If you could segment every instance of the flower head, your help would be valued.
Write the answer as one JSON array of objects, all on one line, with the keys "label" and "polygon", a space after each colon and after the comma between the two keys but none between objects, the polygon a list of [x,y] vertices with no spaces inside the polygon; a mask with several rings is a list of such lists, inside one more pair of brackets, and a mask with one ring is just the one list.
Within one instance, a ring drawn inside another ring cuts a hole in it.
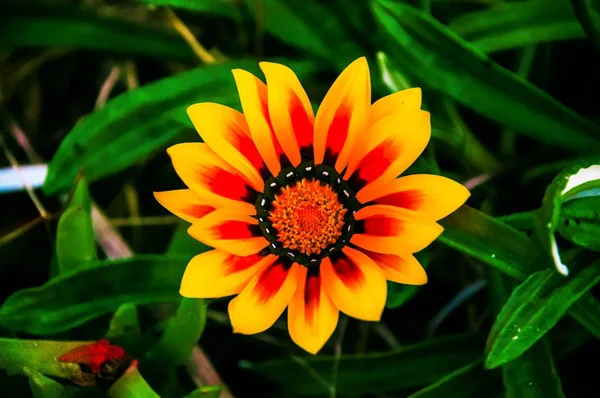
[{"label": "flower head", "polygon": [[336,328],[340,311],[360,320],[379,321],[386,301],[386,280],[417,285],[427,283],[426,273],[413,255],[430,244],[444,229],[436,222],[457,209],[469,196],[468,190],[450,179],[433,175],[413,175],[397,178],[417,159],[428,143],[431,129],[429,113],[421,110],[421,92],[418,88],[401,91],[371,103],[370,75],[365,57],[351,63],[335,81],[323,100],[315,117],[309,100],[296,75],[284,65],[260,62],[267,84],[244,70],[233,70],[244,113],[215,103],[202,103],[189,106],[188,114],[205,143],[180,143],[168,149],[175,169],[188,189],[155,193],[157,200],[174,214],[190,222],[189,234],[215,249],[196,256],[190,262],[183,277],[180,293],[185,297],[212,298],[236,295],[228,306],[234,333],[253,334],[267,330],[288,307],[288,328],[293,341],[308,352],[317,353]]}]

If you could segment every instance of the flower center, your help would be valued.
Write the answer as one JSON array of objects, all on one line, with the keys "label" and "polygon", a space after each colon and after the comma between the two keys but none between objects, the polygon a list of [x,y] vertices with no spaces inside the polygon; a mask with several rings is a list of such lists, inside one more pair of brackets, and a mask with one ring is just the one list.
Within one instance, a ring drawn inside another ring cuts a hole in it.
[{"label": "flower center", "polygon": [[307,255],[319,254],[330,245],[334,244],[342,234],[342,230],[344,226],[344,219],[347,209],[339,202],[337,193],[327,184],[322,184],[317,180],[303,179],[293,186],[284,187],[275,197],[272,203],[273,209],[269,214],[269,219],[276,230],[278,238],[284,248],[295,250]]}]

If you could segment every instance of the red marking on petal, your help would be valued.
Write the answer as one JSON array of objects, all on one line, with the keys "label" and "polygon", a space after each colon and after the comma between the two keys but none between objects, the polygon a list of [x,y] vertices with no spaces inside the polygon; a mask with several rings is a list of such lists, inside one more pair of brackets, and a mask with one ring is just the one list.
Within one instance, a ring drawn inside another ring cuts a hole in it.
[{"label": "red marking on petal", "polygon": [[240,256],[231,255],[224,261],[226,269],[225,275],[228,275],[240,272],[258,263],[264,256],[257,254],[242,257]]},{"label": "red marking on petal", "polygon": [[238,138],[236,143],[233,143],[235,147],[239,149],[239,150],[248,160],[256,169],[256,170],[260,172],[264,165],[264,162],[260,154],[257,149],[255,144],[251,137],[244,134],[239,134]]},{"label": "red marking on petal", "polygon": [[239,175],[233,174],[218,167],[212,167],[207,170],[201,170],[199,178],[206,178],[207,184],[212,192],[218,195],[235,200],[240,200],[247,196],[251,189],[243,179]]},{"label": "red marking on petal", "polygon": [[382,175],[389,167],[400,155],[400,146],[390,138],[389,138],[381,143],[367,154],[360,162],[355,173],[358,178],[368,183],[373,181]]},{"label": "red marking on petal", "polygon": [[215,208],[210,206],[202,205],[192,205],[182,211],[192,217],[199,218],[200,218],[210,213],[215,210]]},{"label": "red marking on petal", "polygon": [[383,236],[393,236],[398,234],[402,230],[403,222],[404,221],[384,216],[374,216],[368,218],[364,220],[364,230],[366,235]]},{"label": "red marking on petal", "polygon": [[259,279],[255,287],[256,293],[258,296],[258,302],[263,304],[269,301],[279,290],[285,281],[289,270],[291,267],[279,261],[277,261],[265,270]]},{"label": "red marking on petal", "polygon": [[301,101],[296,95],[292,95],[289,107],[291,120],[295,133],[298,146],[300,148],[308,147],[312,145],[313,133],[313,124],[308,115]]},{"label": "red marking on petal", "polygon": [[342,253],[338,258],[332,259],[332,263],[333,269],[336,274],[339,278],[346,286],[350,288],[354,288],[364,283],[364,275],[357,264],[349,257]]},{"label": "red marking on petal", "polygon": [[216,225],[212,228],[218,239],[222,239],[226,240],[231,239],[243,239],[250,238],[254,236],[253,232],[251,229],[251,225],[245,222],[241,221],[227,221],[222,224]]},{"label": "red marking on petal", "polygon": [[377,199],[374,202],[378,204],[391,205],[400,207],[412,210],[418,210],[424,200],[424,196],[422,192],[418,190],[407,190],[387,195]]},{"label": "red marking on petal", "polygon": [[316,316],[320,301],[321,289],[321,279],[318,268],[316,268],[316,272],[313,272],[310,268],[307,274],[306,279],[304,292],[305,310],[305,318],[308,324],[312,324]]},{"label": "red marking on petal", "polygon": [[340,105],[332,121],[328,131],[326,146],[326,154],[328,150],[331,155],[336,156],[341,152],[347,138],[350,119],[350,107],[346,104],[340,104]]}]

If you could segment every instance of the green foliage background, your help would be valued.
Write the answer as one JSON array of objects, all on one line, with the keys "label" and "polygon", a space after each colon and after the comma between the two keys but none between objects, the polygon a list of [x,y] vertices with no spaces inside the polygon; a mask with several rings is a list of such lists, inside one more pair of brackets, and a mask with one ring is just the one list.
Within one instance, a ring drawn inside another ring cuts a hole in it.
[{"label": "green foliage background", "polygon": [[[596,286],[600,280],[600,136],[598,91],[600,87],[600,0],[158,0],[4,1],[0,3],[0,137],[4,156],[0,156],[0,168],[48,162],[48,173],[42,188],[34,189],[35,203],[25,191],[5,192],[0,178],[0,395],[10,397],[286,397],[297,396],[406,397],[584,397],[597,395],[597,357],[600,353],[600,303]],[[316,106],[344,66],[364,54],[369,59],[374,99],[408,87],[423,87],[424,107],[432,113],[433,135],[430,145],[410,171],[446,175],[471,187],[469,203],[444,220],[445,234],[417,257],[427,268],[430,282],[422,288],[389,284],[387,308],[379,324],[343,318],[334,336],[317,356],[309,356],[291,342],[282,318],[269,331],[255,336],[232,335],[226,314],[227,300],[190,300],[178,296],[179,282],[188,259],[208,248],[186,236],[185,225],[167,214],[152,197],[152,191],[181,188],[164,149],[172,143],[199,140],[184,110],[191,103],[210,101],[240,108],[230,69],[242,67],[259,75],[258,60],[281,61],[295,70]],[[80,370],[55,361],[64,352],[106,336],[139,361],[139,372],[129,372],[108,389],[80,387],[66,381]],[[551,256],[557,242],[561,259]],[[195,39],[208,51],[194,49]]]}]

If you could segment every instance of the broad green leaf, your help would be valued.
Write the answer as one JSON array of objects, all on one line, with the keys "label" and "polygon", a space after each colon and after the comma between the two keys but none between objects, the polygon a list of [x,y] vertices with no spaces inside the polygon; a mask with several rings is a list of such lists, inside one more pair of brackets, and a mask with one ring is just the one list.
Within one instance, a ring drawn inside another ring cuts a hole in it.
[{"label": "broad green leaf", "polygon": [[[436,381],[440,378],[476,360],[481,354],[480,340],[473,335],[459,335],[429,340],[419,344],[388,352],[359,355],[342,355],[340,360],[337,387],[338,394],[348,395],[375,394],[421,386]],[[274,360],[253,364],[243,363],[248,367],[274,382],[283,390],[285,394],[311,395],[328,394],[327,381],[335,359],[333,357],[317,356],[305,357]]]},{"label": "broad green leaf", "polygon": [[[61,143],[49,166],[48,174],[42,190],[47,194],[53,194],[69,189],[80,168],[88,181],[92,182],[125,169],[162,148],[168,143],[185,132],[193,132],[193,128],[186,114],[186,108],[195,103],[208,101],[239,108],[239,99],[231,72],[232,68],[241,68],[259,74],[258,61],[237,61],[197,68],[147,85],[138,89],[122,94],[107,102],[104,107],[90,114],[74,127]],[[316,69],[314,64],[303,62],[288,62],[280,60],[294,70],[305,83]]]},{"label": "broad green leaf", "polygon": [[67,393],[64,386],[58,382],[35,371],[28,371],[28,376],[29,382],[32,392],[34,398],[65,398]]},{"label": "broad green leaf", "polygon": [[[386,304],[386,308],[395,308],[399,307],[412,298],[419,290],[420,286],[408,285],[396,283],[388,281],[387,285],[388,285]],[[426,270],[429,264],[428,257],[425,252],[421,252],[415,255],[423,267]]]},{"label": "broad green leaf", "polygon": [[483,262],[498,268],[505,273],[518,279],[523,279],[538,268],[537,263],[542,254],[535,247],[530,239],[524,234],[471,207],[464,205],[455,212],[441,221],[444,231],[439,240],[443,243]]},{"label": "broad green leaf", "polygon": [[67,208],[61,216],[59,220],[57,229],[56,248],[57,260],[60,274],[85,267],[97,260],[97,253],[91,215],[91,200],[87,184],[84,178],[80,178],[78,182],[75,191]]},{"label": "broad green leaf", "polygon": [[218,386],[204,386],[195,390],[191,393],[184,398],[219,398],[221,395],[221,388]]},{"label": "broad green leaf", "polygon": [[139,372],[137,368],[137,361],[135,361],[119,379],[108,389],[107,394],[109,398],[160,398],[160,396],[156,393]]},{"label": "broad green leaf", "polygon": [[0,338],[0,369],[4,369],[10,374],[26,374],[26,372],[37,372],[49,376],[54,376],[69,379],[80,372],[79,367],[74,364],[62,363],[56,360],[60,356],[80,346],[91,343],[86,341],[73,341],[65,342],[57,341],[35,340]]},{"label": "broad green leaf", "polygon": [[581,25],[592,42],[594,42],[598,49],[600,49],[600,0],[571,0],[574,12]]},{"label": "broad green leaf", "polygon": [[160,339],[146,352],[142,370],[150,379],[154,381],[163,374],[172,370],[183,363],[191,355],[192,349],[198,342],[204,330],[206,323],[207,302],[204,300],[189,298],[184,298],[181,302],[175,316],[167,322],[164,332]]},{"label": "broad green leaf", "polygon": [[229,0],[139,0],[137,1],[143,4],[157,6],[165,6],[183,9],[191,11],[212,14],[227,17],[234,17],[239,12],[236,8],[236,2]]},{"label": "broad green leaf", "polygon": [[579,246],[596,251],[600,251],[600,196],[588,196],[569,200],[562,204],[558,224],[557,232],[564,238]]},{"label": "broad green leaf", "polygon": [[549,269],[532,274],[529,278],[514,290],[509,299],[496,319],[488,337],[487,348],[488,355],[485,363],[487,368],[495,368],[520,356],[549,331],[566,313],[569,307],[600,281],[600,261],[599,259],[576,274],[567,278]]},{"label": "broad green leaf", "polygon": [[[292,45],[309,53],[317,55],[329,60],[341,69],[355,59],[364,55],[364,51],[357,45],[355,40],[348,39],[353,36],[348,30],[339,14],[330,10],[324,2],[312,0],[263,0],[259,3],[252,0],[245,1],[254,14],[258,6],[264,7],[264,18],[266,31],[286,43]],[[332,43],[336,44],[332,48]]]},{"label": "broad green leaf", "polygon": [[560,210],[563,202],[574,195],[580,193],[589,188],[600,187],[600,166],[595,161],[587,164],[580,164],[570,167],[559,174],[547,188],[543,199],[542,206],[537,213],[535,227],[536,236],[549,255],[553,260],[555,266],[560,273],[567,275],[569,271],[566,265],[562,262],[555,236],[555,232],[560,222]]},{"label": "broad green leaf", "polygon": [[124,303],[139,304],[146,304],[172,302],[178,302],[180,297],[178,292],[181,278],[188,260],[184,258],[155,255],[141,255],[135,257],[119,260],[106,260],[98,262],[96,266],[58,276],[40,287],[26,289],[16,292],[8,298],[0,309],[0,324],[10,329],[35,334],[50,334],[65,331],[78,326],[87,321],[117,310]]},{"label": "broad green leaf", "polygon": [[[439,241],[455,249],[484,263],[495,267],[506,274],[522,281],[526,279],[528,275],[543,267],[545,257],[530,238],[524,234],[488,216],[477,210],[465,205],[440,222],[445,228],[444,233],[440,236]],[[600,302],[590,295],[584,295],[582,299],[574,304],[569,311],[570,315],[589,330],[595,337],[600,338]]]},{"label": "broad green leaf", "polygon": [[439,380],[425,388],[412,394],[407,398],[445,398],[449,397],[456,398],[466,398],[488,396],[491,394],[490,388],[499,376],[497,371],[484,369],[482,360],[478,360],[474,362],[456,370],[443,377]]},{"label": "broad green leaf", "polygon": [[70,5],[59,5],[40,2],[1,2],[0,7],[0,50],[9,50],[22,47],[68,47],[81,49],[100,50],[123,53],[129,55],[149,55],[168,59],[193,60],[195,56],[185,41],[174,33],[143,26],[142,24],[111,18],[101,17],[91,10]]},{"label": "broad green leaf", "polygon": [[506,392],[506,398],[564,398],[561,384],[554,365],[549,343],[545,339],[541,339],[532,347],[519,357],[503,366],[503,379]]},{"label": "broad green leaf", "polygon": [[535,218],[535,211],[525,211],[527,212],[516,213],[504,216],[497,217],[497,220],[502,222],[518,230],[531,230],[534,228]]},{"label": "broad green leaf", "polygon": [[585,33],[579,24],[568,0],[553,0],[551,1],[535,1],[519,3],[503,3],[485,10],[465,14],[451,21],[449,27],[464,39],[477,47],[483,52],[490,53],[512,49],[538,43],[585,38]]},{"label": "broad green leaf", "polygon": [[600,146],[600,126],[583,118],[522,78],[495,63],[473,45],[460,38],[448,28],[428,15],[408,5],[389,0],[375,0],[374,12],[387,39],[388,54],[412,80],[444,93],[463,105],[520,133],[540,141],[575,151],[586,152],[597,151]]}]

